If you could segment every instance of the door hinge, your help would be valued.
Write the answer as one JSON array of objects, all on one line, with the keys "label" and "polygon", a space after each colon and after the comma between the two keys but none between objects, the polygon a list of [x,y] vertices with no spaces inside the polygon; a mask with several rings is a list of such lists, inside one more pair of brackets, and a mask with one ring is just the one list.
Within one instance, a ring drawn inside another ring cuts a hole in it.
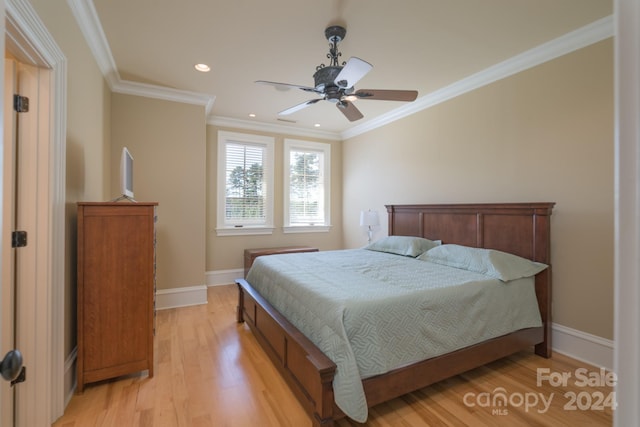
[{"label": "door hinge", "polygon": [[18,94],[14,94],[14,110],[19,113],[28,112],[29,110],[29,98]]},{"label": "door hinge", "polygon": [[12,248],[16,248],[23,247],[27,246],[27,232],[25,231],[13,231],[12,234]]}]

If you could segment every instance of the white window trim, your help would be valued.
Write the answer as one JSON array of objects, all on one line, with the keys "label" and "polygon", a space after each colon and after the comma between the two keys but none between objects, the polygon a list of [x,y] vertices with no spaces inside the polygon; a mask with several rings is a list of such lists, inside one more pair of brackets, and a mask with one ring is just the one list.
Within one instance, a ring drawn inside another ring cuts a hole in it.
[{"label": "white window trim", "polygon": [[312,226],[283,226],[283,233],[287,234],[290,233],[304,233],[323,232],[327,232],[331,229],[331,225],[316,225]]},{"label": "white window trim", "polygon": [[[274,154],[275,138],[261,135],[256,135],[225,131],[218,131],[217,187],[217,201],[216,236],[250,235],[259,235],[272,234],[274,229],[274,176],[275,170]],[[258,144],[266,146],[266,157],[265,161],[267,173],[265,179],[267,188],[266,215],[266,220],[265,224],[254,226],[249,225],[235,226],[226,225],[224,220],[225,216],[226,180],[226,143],[231,141],[241,143]]]},{"label": "white window trim", "polygon": [[[331,210],[330,202],[331,196],[331,144],[291,139],[284,139],[284,156],[283,169],[284,192],[283,196],[284,200],[284,219],[283,233],[290,233],[328,232],[331,227],[331,220],[330,216]],[[323,152],[324,160],[324,199],[325,223],[317,225],[290,225],[289,212],[290,172],[289,174],[290,154],[291,149],[303,149]]]},{"label": "white window trim", "polygon": [[232,228],[230,227],[216,228],[216,236],[227,236],[250,235],[269,235],[273,234],[274,227],[242,226],[244,227],[236,227]]}]

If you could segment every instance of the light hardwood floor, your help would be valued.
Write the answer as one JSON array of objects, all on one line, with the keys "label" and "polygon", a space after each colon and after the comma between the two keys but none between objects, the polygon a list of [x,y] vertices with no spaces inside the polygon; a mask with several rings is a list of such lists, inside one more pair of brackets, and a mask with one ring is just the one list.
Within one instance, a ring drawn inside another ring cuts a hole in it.
[{"label": "light hardwood floor", "polygon": [[[55,422],[53,427],[122,426],[134,427],[285,426],[298,427],[311,425],[310,420],[260,348],[246,325],[236,323],[237,290],[234,285],[209,288],[207,305],[166,310],[157,312],[155,376],[149,379],[145,373],[88,385],[83,394],[73,396],[62,418]],[[551,359],[544,359],[529,353],[521,353],[371,408],[367,426],[608,426],[612,424],[612,411],[600,397],[608,397],[613,388],[599,385],[607,380],[598,369],[558,354]],[[538,369],[543,369],[553,381],[570,374],[565,383],[546,380]],[[335,424],[342,427],[362,425],[343,418]],[[507,404],[500,406],[500,395],[507,397]],[[550,403],[548,410],[542,400]]]}]

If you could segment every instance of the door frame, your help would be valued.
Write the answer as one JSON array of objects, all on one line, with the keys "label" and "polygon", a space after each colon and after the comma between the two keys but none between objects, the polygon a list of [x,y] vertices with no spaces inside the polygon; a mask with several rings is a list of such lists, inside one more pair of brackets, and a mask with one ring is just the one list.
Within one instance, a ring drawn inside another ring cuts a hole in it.
[{"label": "door frame", "polygon": [[33,310],[31,321],[34,327],[31,336],[25,337],[30,343],[30,351],[38,351],[33,366],[27,368],[27,380],[32,384],[27,402],[29,413],[42,418],[33,420],[39,425],[48,425],[63,414],[69,396],[65,396],[65,318],[65,202],[66,138],[66,58],[31,5],[25,0],[0,0],[0,17],[5,34],[3,51],[10,51],[19,61],[49,70],[49,96],[43,111],[48,111],[39,122],[38,151],[38,160],[42,166],[33,173],[37,183],[38,231],[36,256],[37,276],[36,290],[32,303]]},{"label": "door frame", "polygon": [[[6,354],[11,349],[16,348],[15,335],[15,253],[12,249],[8,237],[15,227],[15,205],[15,187],[16,163],[15,151],[16,129],[16,113],[8,107],[13,101],[13,95],[17,89],[17,63],[14,59],[9,60],[5,59],[3,83],[4,94],[2,102],[4,125],[2,139],[3,143],[2,152],[2,195],[0,199],[2,203],[2,228],[0,235],[7,237],[0,240],[2,245],[2,257],[0,261],[2,265],[1,277],[2,282],[0,294],[0,341],[0,357]],[[14,411],[15,393],[8,382],[0,381],[0,425],[14,426]]]},{"label": "door frame", "polygon": [[637,425],[640,421],[640,410],[637,405],[640,400],[640,339],[638,332],[640,325],[640,268],[637,263],[640,256],[640,132],[640,40],[640,7],[637,2],[626,0],[614,0],[614,13],[616,29],[614,40],[615,54],[615,204],[614,269],[615,282],[614,319],[614,371],[618,376],[615,390],[619,405],[614,414],[614,427]]}]

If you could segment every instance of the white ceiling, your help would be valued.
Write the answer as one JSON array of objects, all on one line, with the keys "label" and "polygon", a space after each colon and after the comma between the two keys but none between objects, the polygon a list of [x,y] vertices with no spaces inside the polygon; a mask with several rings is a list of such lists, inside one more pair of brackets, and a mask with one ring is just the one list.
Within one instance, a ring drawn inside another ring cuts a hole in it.
[{"label": "white ceiling", "polygon": [[[327,63],[328,44],[323,31],[329,25],[341,24],[347,28],[347,35],[339,47],[343,61],[354,55],[373,64],[374,68],[357,84],[357,88],[378,89],[418,89],[418,105],[438,90],[612,14],[612,0],[270,0],[92,0],[98,20],[92,23],[93,32],[104,31],[118,81],[140,83],[210,96],[214,101],[209,115],[217,120],[238,120],[312,131],[317,130],[338,135],[407,107],[401,102],[363,100],[354,101],[365,117],[357,122],[350,122],[329,102],[319,102],[285,118],[296,123],[278,121],[277,112],[317,96],[300,90],[277,91],[274,87],[255,84],[254,80],[266,80],[311,86],[316,66]],[[211,72],[203,74],[194,70],[196,62],[211,65]]]}]

